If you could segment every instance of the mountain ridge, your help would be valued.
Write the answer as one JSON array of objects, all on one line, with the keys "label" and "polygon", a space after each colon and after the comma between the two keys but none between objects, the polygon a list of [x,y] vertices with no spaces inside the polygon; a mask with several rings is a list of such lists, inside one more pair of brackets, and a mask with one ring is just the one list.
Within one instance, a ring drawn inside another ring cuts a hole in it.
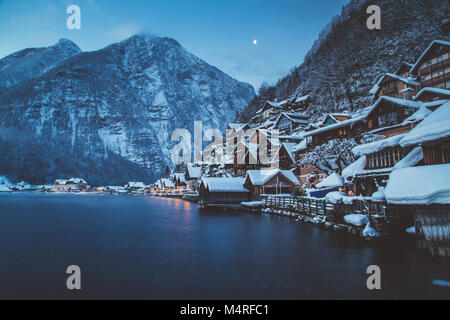
[{"label": "mountain ridge", "polygon": [[[33,183],[40,182],[43,177],[49,182],[58,177],[65,178],[69,175],[77,174],[94,184],[121,183],[136,179],[150,182],[172,165],[170,158],[171,134],[177,128],[191,129],[195,120],[203,121],[205,127],[225,129],[226,124],[234,119],[236,113],[242,110],[255,95],[253,86],[236,80],[185,50],[176,40],[139,34],[96,51],[75,54],[53,66],[46,71],[25,79],[3,91],[0,95],[0,126],[15,131],[24,132],[31,144],[49,148],[48,141],[52,145],[50,155],[46,154],[43,169],[37,168],[35,173],[21,174],[26,163],[34,166],[34,161],[22,157],[25,151],[8,145],[17,162],[8,161],[8,154],[0,152],[0,159],[6,159],[0,168],[0,172],[10,174],[11,180],[25,180]],[[112,156],[119,172],[114,176],[104,177],[102,171],[109,163]],[[77,164],[77,159],[86,163],[98,163],[90,169]],[[65,170],[59,169],[61,160],[64,164]],[[8,138],[2,137],[2,143],[7,144]]]}]

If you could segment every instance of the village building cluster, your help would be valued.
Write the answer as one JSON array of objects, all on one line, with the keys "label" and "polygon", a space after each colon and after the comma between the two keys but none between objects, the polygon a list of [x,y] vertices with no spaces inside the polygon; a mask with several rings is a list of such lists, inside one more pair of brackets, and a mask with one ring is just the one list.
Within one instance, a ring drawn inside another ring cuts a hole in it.
[{"label": "village building cluster", "polygon": [[[266,101],[247,124],[229,123],[229,129],[243,132],[232,146],[234,159],[223,165],[188,164],[184,173],[174,173],[174,188],[183,188],[187,194],[198,193],[200,206],[237,206],[242,203],[259,202],[267,195],[300,195],[315,198],[332,199],[335,203],[337,198],[371,199],[384,202],[390,209],[405,213],[410,217],[421,215],[423,222],[444,209],[448,221],[450,198],[450,183],[448,172],[450,168],[450,42],[434,40],[416,61],[403,63],[393,72],[381,76],[370,92],[373,97],[372,104],[355,112],[327,113],[318,122],[308,115],[308,107],[315,97],[305,94],[282,101]],[[269,146],[276,143],[276,148],[270,156],[277,155],[276,166],[259,161],[260,149],[269,147],[260,145],[260,139],[263,135]],[[168,190],[161,180],[153,191],[158,192]],[[271,135],[274,129],[278,131],[276,142]],[[387,210],[382,205],[380,210]]]}]

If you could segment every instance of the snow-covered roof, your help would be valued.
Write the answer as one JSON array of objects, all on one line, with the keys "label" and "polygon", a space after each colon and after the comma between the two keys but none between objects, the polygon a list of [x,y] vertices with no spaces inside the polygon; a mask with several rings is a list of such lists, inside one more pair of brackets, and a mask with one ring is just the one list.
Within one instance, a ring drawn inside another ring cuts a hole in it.
[{"label": "snow-covered roof", "polygon": [[369,154],[381,151],[382,150],[389,147],[394,147],[398,145],[399,145],[400,140],[406,135],[404,134],[400,134],[402,135],[398,135],[387,138],[382,140],[376,141],[370,143],[359,145],[353,148],[352,151],[356,156],[360,156]]},{"label": "snow-covered roof", "polygon": [[211,192],[249,192],[249,190],[244,187],[245,178],[214,178],[209,177],[205,178],[202,178],[201,183],[203,185]]},{"label": "snow-covered roof", "polygon": [[406,168],[411,167],[416,165],[421,161],[423,160],[423,151],[421,147],[416,147],[394,166],[394,170]]},{"label": "snow-covered roof", "polygon": [[416,96],[413,97],[414,101],[415,100],[419,99],[422,94],[427,93],[433,93],[437,94],[444,95],[448,96],[450,99],[450,90],[448,90],[440,88],[429,87],[425,87],[418,92]]},{"label": "snow-covered roof", "polygon": [[432,113],[407,134],[405,136],[400,142],[401,147],[405,147],[422,143],[446,138],[450,138],[450,101],[449,101]]},{"label": "snow-covered roof", "polygon": [[72,178],[68,180],[67,179],[67,183],[71,182],[69,183],[80,184],[87,184],[87,183],[84,179],[80,178]]},{"label": "snow-covered roof", "polygon": [[191,164],[187,164],[187,170],[190,178],[192,179],[196,179],[200,178],[201,174],[201,167],[199,166],[195,166],[194,164],[190,163]]},{"label": "snow-covered roof", "polygon": [[345,168],[342,172],[343,177],[346,178],[355,176],[358,172],[360,172],[364,170],[366,166],[366,156],[363,156]]},{"label": "snow-covered roof", "polygon": [[339,175],[336,173],[334,173],[329,176],[316,185],[317,188],[331,188],[340,187],[344,185],[344,179]]},{"label": "snow-covered roof", "polygon": [[128,185],[128,187],[139,188],[144,188],[145,186],[143,182],[129,182]]},{"label": "snow-covered roof", "polygon": [[302,96],[296,99],[296,103],[299,103],[305,101],[311,96],[308,95],[304,95],[306,96]]},{"label": "snow-covered roof", "polygon": [[428,52],[434,45],[438,44],[443,45],[450,46],[450,42],[441,40],[435,40],[430,43],[430,44],[424,51],[421,56],[420,56],[412,67],[410,72],[414,72],[419,66],[422,60]]},{"label": "snow-covered roof", "polygon": [[235,123],[229,123],[228,127],[236,131],[237,131],[241,130],[247,126],[247,124]]},{"label": "snow-covered roof", "polygon": [[303,151],[307,149],[307,140],[305,139],[303,140],[294,147],[293,152],[298,152]]},{"label": "snow-covered roof", "polygon": [[438,204],[450,204],[450,181],[448,178],[450,175],[450,164],[444,164],[442,165],[437,165],[414,167],[396,170],[391,173],[385,192],[388,203],[399,204],[423,205]]},{"label": "snow-covered roof", "polygon": [[278,174],[280,173],[281,174],[289,180],[296,185],[299,183],[297,178],[293,172],[289,170],[273,169],[264,169],[262,170],[249,170],[248,169],[246,178],[249,178],[252,185],[256,185],[259,186],[263,185],[268,181]]},{"label": "snow-covered roof", "polygon": [[280,114],[275,122],[277,124],[278,124],[281,118],[284,117],[288,119],[294,123],[307,125],[309,123],[308,118],[310,117],[301,113],[289,113],[285,112],[285,113]]},{"label": "snow-covered roof", "polygon": [[409,100],[401,99],[385,96],[381,96],[372,106],[367,109],[368,111],[366,115],[367,116],[374,110],[375,110],[379,103],[383,101],[387,101],[396,105],[403,107],[415,109],[419,109],[423,105],[419,102],[417,102]]},{"label": "snow-covered roof", "polygon": [[172,180],[166,178],[162,178],[161,181],[164,186],[164,187],[169,188],[174,188],[175,186],[173,182],[174,181],[170,181]]},{"label": "snow-covered roof", "polygon": [[54,184],[65,185],[67,182],[67,180],[61,179],[56,179],[54,183]]},{"label": "snow-covered roof", "polygon": [[283,142],[282,145],[285,149],[291,159],[293,163],[295,163],[294,148],[298,145],[295,143],[291,143]]},{"label": "snow-covered roof", "polygon": [[389,77],[407,84],[418,87],[421,85],[419,83],[411,79],[399,76],[400,75],[389,73],[387,73],[383,75],[379,80],[372,88],[369,92],[369,93],[373,95],[377,93],[380,88],[380,85],[385,78],[388,77]]}]

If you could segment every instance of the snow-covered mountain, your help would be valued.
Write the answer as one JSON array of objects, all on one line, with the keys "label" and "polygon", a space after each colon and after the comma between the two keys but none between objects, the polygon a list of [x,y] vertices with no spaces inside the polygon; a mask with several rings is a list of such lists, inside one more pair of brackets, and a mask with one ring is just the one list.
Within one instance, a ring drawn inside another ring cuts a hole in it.
[{"label": "snow-covered mountain", "polygon": [[70,40],[62,39],[59,42],[52,46],[44,48],[30,48],[19,51],[8,56],[1,60],[0,61],[0,90],[10,87],[22,81],[36,77],[44,73],[61,62],[81,52],[80,48]]},{"label": "snow-covered mountain", "polygon": [[[79,53],[76,45],[65,39],[49,49],[29,49],[39,53],[15,53],[0,61],[0,79],[5,79],[9,88],[0,90],[0,134],[2,138],[0,152],[0,173],[8,175],[11,179],[24,180],[35,183],[49,181],[57,177],[72,176],[82,176],[92,184],[120,183],[135,179],[149,181],[161,174],[167,166],[171,167],[170,151],[174,143],[170,142],[172,131],[178,128],[185,128],[192,131],[194,121],[203,121],[204,126],[224,129],[255,95],[253,87],[232,78],[188,52],[176,40],[145,35],[138,35],[95,52]],[[48,52],[57,52],[57,57],[51,58]]]},{"label": "snow-covered mountain", "polygon": [[[351,0],[342,10],[341,14],[333,19],[323,30],[302,63],[289,74],[273,86],[265,86],[260,89],[258,95],[240,115],[239,121],[249,120],[262,105],[264,101],[277,99],[281,101],[293,97],[297,97],[309,94],[312,99],[308,112],[315,120],[327,112],[354,111],[370,105],[372,98],[369,92],[372,87],[385,72],[395,72],[402,62],[413,63],[433,39],[449,40],[448,19],[450,12],[449,0]],[[366,26],[367,17],[371,16],[365,12],[370,5],[378,5],[381,10],[381,30],[369,30]]]}]

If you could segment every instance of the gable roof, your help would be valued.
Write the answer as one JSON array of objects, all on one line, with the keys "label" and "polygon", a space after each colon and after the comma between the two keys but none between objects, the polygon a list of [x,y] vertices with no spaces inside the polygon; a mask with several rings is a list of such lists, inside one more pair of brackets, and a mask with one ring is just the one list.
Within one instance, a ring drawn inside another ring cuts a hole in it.
[{"label": "gable roof", "polygon": [[407,108],[419,109],[422,105],[420,102],[417,102],[409,100],[401,99],[386,96],[382,96],[369,108],[368,108],[366,116],[369,116],[378,106],[381,102],[386,101],[396,105],[399,106]]},{"label": "gable roof", "polygon": [[201,174],[201,167],[199,166],[195,166],[194,164],[190,163],[188,164],[187,165],[187,170],[188,174],[191,179],[196,179],[200,178]]},{"label": "gable roof", "polygon": [[430,43],[430,44],[425,50],[412,67],[411,69],[411,73],[414,73],[418,68],[424,58],[433,47],[437,45],[441,45],[450,46],[450,42],[441,40],[435,40]]},{"label": "gable roof", "polygon": [[403,147],[419,144],[435,140],[450,138],[450,101],[449,101],[432,113],[408,133],[405,136],[400,142],[400,145]]},{"label": "gable roof", "polygon": [[201,187],[202,185],[211,192],[248,192],[250,191],[244,187],[245,178],[223,178],[225,177],[218,178],[214,178],[208,177],[201,180]]},{"label": "gable roof", "polygon": [[397,204],[414,204],[419,205],[442,204],[450,204],[450,186],[447,179],[450,175],[450,164],[444,164],[442,165],[436,165],[413,167],[396,170],[392,172],[385,191],[387,202]]},{"label": "gable roof", "polygon": [[264,169],[262,170],[248,170],[245,180],[249,179],[251,184],[257,186],[261,186],[270,180],[278,174],[282,175],[294,184],[298,185],[299,183],[297,178],[293,172],[289,170],[273,169]]}]

